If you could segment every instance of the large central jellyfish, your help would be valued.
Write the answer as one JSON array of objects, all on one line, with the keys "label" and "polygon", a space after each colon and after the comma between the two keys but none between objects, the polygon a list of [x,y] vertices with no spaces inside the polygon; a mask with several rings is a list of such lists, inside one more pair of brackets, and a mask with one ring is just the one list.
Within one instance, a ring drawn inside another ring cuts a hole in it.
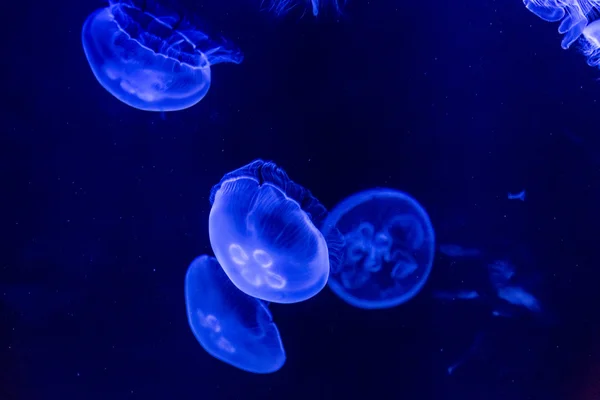
[{"label": "large central jellyfish", "polygon": [[122,1],[110,0],[109,6],[94,12],[85,21],[82,31],[82,42],[87,59],[96,78],[105,89],[121,101],[137,109],[149,111],[173,111],[185,109],[198,103],[208,92],[211,81],[211,65],[224,62],[240,63],[243,58],[240,51],[223,43],[219,44],[210,40],[207,35],[199,31],[187,21],[155,4],[150,6],[150,2],[126,0]]},{"label": "large central jellyfish", "polygon": [[214,258],[205,255],[197,258],[190,264],[185,280],[185,297],[189,324],[196,338],[209,354],[220,360],[243,370],[256,373],[271,373],[281,368],[285,362],[286,357],[279,332],[265,303],[259,300],[246,295],[234,287]]},{"label": "large central jellyfish", "polygon": [[325,285],[329,276],[330,257],[334,265],[341,249],[339,232],[334,231],[324,236],[315,226],[326,217],[327,211],[312,195],[308,190],[290,180],[286,173],[274,163],[257,160],[225,175],[211,191],[210,199],[212,206],[209,217],[209,235],[212,248],[218,261],[235,286],[250,296],[276,303],[291,303],[303,301],[317,294]]},{"label": "large central jellyfish", "polygon": [[330,230],[339,230],[344,238],[344,255],[341,263],[332,267],[329,284],[334,293],[353,306],[368,309],[393,307],[409,300],[419,292],[427,280],[432,266],[434,251],[434,232],[428,215],[418,202],[405,193],[390,189],[372,189],[355,194],[344,200],[331,211],[322,228],[323,234],[327,235]]}]

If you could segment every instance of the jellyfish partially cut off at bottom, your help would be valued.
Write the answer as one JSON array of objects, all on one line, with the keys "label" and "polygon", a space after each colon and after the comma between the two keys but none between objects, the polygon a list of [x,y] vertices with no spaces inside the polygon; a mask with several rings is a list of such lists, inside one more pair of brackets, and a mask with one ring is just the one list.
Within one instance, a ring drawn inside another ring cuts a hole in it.
[{"label": "jellyfish partially cut off at bottom", "polygon": [[195,337],[205,350],[214,357],[237,368],[254,373],[271,373],[280,369],[287,360],[278,329],[274,322],[266,303],[247,295],[240,291],[233,285],[220,266],[215,258],[204,255],[195,259],[188,268],[185,280],[185,298],[189,325]]}]

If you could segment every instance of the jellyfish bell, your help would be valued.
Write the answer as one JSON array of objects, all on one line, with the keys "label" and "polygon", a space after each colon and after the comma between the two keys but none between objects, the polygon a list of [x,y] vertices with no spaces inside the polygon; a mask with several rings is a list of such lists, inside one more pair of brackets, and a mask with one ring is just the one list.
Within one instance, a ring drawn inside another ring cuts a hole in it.
[{"label": "jellyfish bell", "polygon": [[239,291],[231,282],[225,274],[215,258],[204,255],[195,259],[188,268],[185,280],[185,298],[189,325],[195,337],[205,350],[214,357],[237,368],[254,373],[271,373],[280,369],[285,364],[286,356],[277,327],[266,304]]},{"label": "jellyfish bell", "polygon": [[224,62],[240,63],[243,58],[240,51],[224,43],[215,43],[205,34],[177,15],[153,3],[137,1],[111,1],[108,7],[97,10],[86,19],[82,31],[82,43],[87,60],[98,82],[110,93],[124,103],[140,110],[164,112],[185,109],[199,102],[208,92],[211,82],[211,65]]},{"label": "jellyfish bell", "polygon": [[290,180],[287,174],[274,163],[257,160],[225,175],[211,191],[210,199],[212,206],[209,217],[209,235],[212,248],[218,261],[235,286],[248,295],[264,300],[277,303],[291,303],[303,301],[317,294],[326,285],[331,263],[335,263],[342,246],[335,245],[336,232],[324,236],[317,227],[327,214],[326,210],[312,195],[308,190]]},{"label": "jellyfish bell", "polygon": [[434,232],[428,215],[419,203],[407,194],[393,189],[371,189],[353,195],[344,200],[331,211],[323,224],[322,234],[327,235],[330,230],[337,229],[343,236],[344,241],[343,256],[337,268],[332,268],[328,282],[332,291],[349,304],[361,308],[371,309],[392,307],[407,301],[417,294],[425,284],[431,270],[434,254]]}]

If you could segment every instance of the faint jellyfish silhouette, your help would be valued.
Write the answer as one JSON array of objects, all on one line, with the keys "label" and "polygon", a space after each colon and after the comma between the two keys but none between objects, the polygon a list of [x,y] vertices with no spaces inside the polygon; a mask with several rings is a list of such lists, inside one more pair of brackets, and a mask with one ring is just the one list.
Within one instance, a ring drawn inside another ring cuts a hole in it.
[{"label": "faint jellyfish silhouette", "polygon": [[487,273],[491,287],[487,289],[487,284],[483,282],[471,290],[462,289],[453,291],[441,290],[434,292],[434,297],[443,300],[467,300],[482,299],[492,307],[492,315],[499,317],[512,317],[514,312],[518,309],[526,309],[533,313],[540,313],[542,309],[538,299],[514,279],[516,270],[513,264],[505,260],[495,260],[487,265]]},{"label": "faint jellyfish silhouette", "polygon": [[240,51],[225,43],[215,43],[205,34],[195,28],[190,22],[159,6],[148,1],[119,0],[110,0],[108,7],[97,10],[86,19],[82,31],[82,41],[85,54],[92,70],[99,83],[111,94],[129,106],[146,111],[173,111],[185,109],[198,103],[208,92],[211,81],[211,65],[225,62],[240,63],[243,57]]},{"label": "faint jellyfish silhouette", "polygon": [[434,253],[434,232],[428,215],[419,203],[407,194],[393,189],[371,189],[353,195],[344,200],[332,210],[323,225],[322,231],[326,236],[330,229],[339,230],[344,238],[344,256],[337,268],[332,268],[329,281],[329,285],[336,294],[348,303],[356,307],[368,309],[393,307],[409,300],[419,292],[426,282],[431,270]]},{"label": "faint jellyfish silhouette", "polygon": [[453,244],[441,244],[439,247],[439,251],[443,254],[455,258],[476,258],[481,256],[481,251],[477,249],[473,248],[467,248],[459,245]]},{"label": "faint jellyfish silhouette", "polygon": [[511,200],[518,200],[525,201],[526,196],[526,192],[527,191],[523,190],[522,191],[518,193],[514,193],[514,194],[509,192],[508,195],[508,199]]},{"label": "faint jellyfish silhouette", "polygon": [[256,373],[271,373],[280,369],[285,362],[286,356],[277,327],[265,302],[244,294],[233,285],[221,268],[215,258],[204,255],[196,258],[189,267],[185,279],[185,297],[189,325],[195,337],[205,350],[215,358],[245,371]]},{"label": "faint jellyfish silhouette", "polygon": [[341,255],[342,245],[340,233],[332,230],[325,237],[316,226],[327,216],[327,211],[312,195],[308,190],[290,180],[286,173],[274,163],[257,160],[227,174],[211,190],[210,201],[212,205],[209,217],[209,235],[212,248],[218,261],[235,286],[246,294],[264,300],[279,303],[291,303],[303,301],[317,294],[326,284],[331,264],[334,268]]}]

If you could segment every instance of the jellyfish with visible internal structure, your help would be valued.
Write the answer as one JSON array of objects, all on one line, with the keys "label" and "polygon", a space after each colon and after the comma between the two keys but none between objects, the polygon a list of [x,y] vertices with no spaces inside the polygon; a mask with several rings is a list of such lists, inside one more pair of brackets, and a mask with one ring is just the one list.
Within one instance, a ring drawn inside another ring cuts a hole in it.
[{"label": "jellyfish with visible internal structure", "polygon": [[125,104],[141,110],[162,112],[180,110],[193,106],[205,97],[211,84],[211,66],[223,62],[240,63],[244,57],[240,51],[224,42],[218,43],[212,40],[204,33],[195,28],[189,21],[149,1],[134,0],[111,0],[108,7],[97,10],[86,19],[82,31],[82,40],[84,51],[90,66],[99,83],[110,93]]},{"label": "jellyfish with visible internal structure", "polygon": [[317,227],[327,214],[326,210],[308,190],[293,182],[283,170],[273,163],[256,160],[249,164],[224,175],[220,182],[212,188],[210,198],[212,206],[209,216],[209,235],[212,248],[219,263],[236,287],[248,295],[267,301],[279,303],[293,303],[306,300],[317,294],[327,283],[330,267],[334,268],[340,256],[342,246],[339,232],[331,231],[326,235],[322,234]]},{"label": "jellyfish with visible internal structure", "polygon": [[195,259],[188,268],[185,280],[185,298],[189,325],[195,337],[206,351],[217,359],[246,371],[256,373],[271,373],[280,369],[285,364],[286,356],[277,327],[273,321],[266,303],[242,293],[231,282],[225,274],[215,258],[204,255]]},{"label": "jellyfish with visible internal structure", "polygon": [[325,221],[322,230],[326,236],[330,230],[340,231],[344,238],[343,259],[336,267],[332,266],[329,282],[330,289],[347,303],[360,308],[371,309],[392,307],[408,301],[419,292],[427,280],[432,267],[434,252],[434,231],[427,213],[417,201],[407,194],[396,190],[380,188],[368,190],[355,194],[344,200],[333,209]]}]

